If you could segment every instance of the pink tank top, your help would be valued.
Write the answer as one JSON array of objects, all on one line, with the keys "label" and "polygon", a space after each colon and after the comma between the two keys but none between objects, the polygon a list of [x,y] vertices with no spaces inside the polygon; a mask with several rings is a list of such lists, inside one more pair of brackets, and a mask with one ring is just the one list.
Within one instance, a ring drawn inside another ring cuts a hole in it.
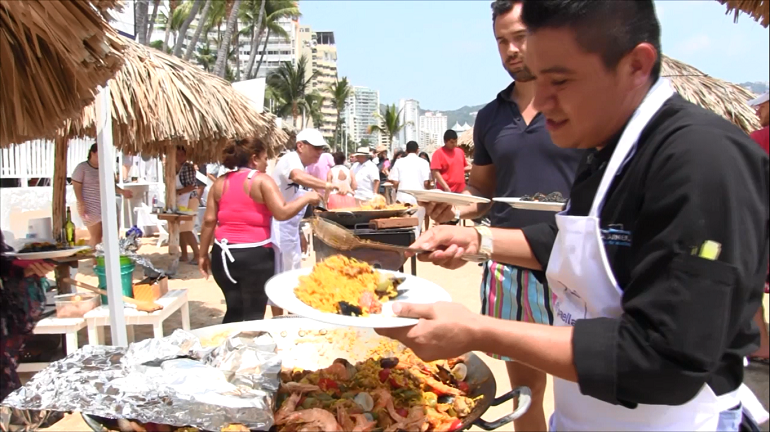
[{"label": "pink tank top", "polygon": [[220,242],[225,238],[229,244],[257,243],[270,239],[272,214],[265,204],[254,202],[244,189],[250,190],[249,170],[241,170],[227,174],[224,192],[219,201],[218,205],[217,226],[215,230],[215,239]]}]

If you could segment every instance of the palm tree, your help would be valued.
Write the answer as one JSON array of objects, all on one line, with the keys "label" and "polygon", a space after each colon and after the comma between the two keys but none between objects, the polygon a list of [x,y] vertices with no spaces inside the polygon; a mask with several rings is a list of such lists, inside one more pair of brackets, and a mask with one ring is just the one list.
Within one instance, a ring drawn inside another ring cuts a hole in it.
[{"label": "palm tree", "polygon": [[169,0],[169,11],[167,16],[166,14],[165,24],[165,28],[164,41],[162,47],[163,47],[162,51],[166,53],[168,46],[168,42],[170,34],[171,28],[170,24],[173,20],[174,13],[177,7],[178,0]]},{"label": "palm tree", "polygon": [[307,102],[305,97],[309,92],[311,81],[317,76],[317,70],[308,75],[306,74],[308,58],[303,55],[297,62],[296,67],[290,62],[284,62],[268,77],[267,82],[275,99],[276,104],[275,113],[284,118],[290,116],[292,117],[292,124],[297,128],[297,120],[300,115],[300,107],[307,106]]},{"label": "palm tree", "polygon": [[[251,43],[250,50],[250,55],[245,69],[247,78],[251,78],[255,76],[253,72],[257,54],[261,43],[263,34],[267,31],[273,36],[278,36],[289,40],[289,34],[276,22],[281,18],[287,17],[296,18],[301,15],[295,1],[289,0],[246,0],[248,3],[241,16],[242,21],[247,24],[244,29],[244,33],[250,36]],[[263,52],[261,58],[265,57]],[[265,47],[268,41],[265,40]]]},{"label": "palm tree", "polygon": [[194,51],[199,39],[202,32],[206,27],[206,35],[208,35],[208,26],[207,28],[209,12],[211,11],[212,0],[207,0],[203,8],[198,24],[191,40],[186,50],[183,58],[186,60],[190,59]]},{"label": "palm tree", "polygon": [[341,115],[345,108],[349,97],[352,93],[352,89],[346,77],[343,78],[330,85],[329,90],[332,95],[332,99],[331,100],[337,112],[337,115],[335,129],[335,150],[341,142],[340,136],[341,126]]},{"label": "palm tree", "polygon": [[[179,4],[176,6],[169,22],[169,19],[167,15],[161,12],[158,21],[159,28],[163,29],[167,35],[162,46],[165,46],[164,52],[172,53],[173,47],[178,39],[179,31],[181,27],[187,18],[191,10],[192,3],[187,2]],[[168,36],[173,36],[173,42],[169,44]]]},{"label": "palm tree", "polygon": [[176,39],[173,51],[173,56],[181,57],[181,52],[183,43],[188,29],[193,20],[197,17],[198,12],[204,0],[194,0],[185,20],[184,20],[179,29],[179,33],[181,36]]},{"label": "palm tree", "polygon": [[195,57],[196,62],[202,66],[206,72],[210,72],[216,60],[215,54],[211,49],[210,45],[204,45],[196,52]]},{"label": "palm tree", "polygon": [[235,31],[241,0],[227,0],[227,15],[228,17],[224,35],[217,54],[217,61],[214,68],[214,74],[221,77],[225,77],[225,64],[227,60],[227,55],[230,43],[233,37],[233,32]]},{"label": "palm tree", "polygon": [[143,45],[147,45],[147,37],[146,28],[148,20],[148,12],[149,0],[139,0],[135,3],[136,27],[138,32],[137,37],[137,42]]},{"label": "palm tree", "polygon": [[264,42],[261,55],[255,71],[249,76],[256,77],[263,62],[268,42],[270,39],[271,35],[280,37],[287,40],[290,38],[288,34],[279,23],[279,19],[287,17],[296,18],[302,15],[294,2],[286,0],[268,1],[266,8],[265,28],[267,31]]},{"label": "palm tree", "polygon": [[158,14],[159,7],[161,0],[153,0],[153,7],[152,14],[148,22],[146,36],[146,40],[150,42]]},{"label": "palm tree", "polygon": [[367,133],[378,132],[388,137],[391,144],[393,143],[393,138],[404,128],[405,124],[402,124],[400,119],[401,111],[397,109],[396,104],[385,106],[384,112],[375,114],[381,124],[377,125],[372,125],[367,128]]},{"label": "palm tree", "polygon": [[323,115],[321,110],[325,99],[318,91],[313,91],[311,94],[305,94],[303,110],[306,113],[302,128],[308,127],[309,120],[312,120],[313,127],[320,128],[323,122]]}]

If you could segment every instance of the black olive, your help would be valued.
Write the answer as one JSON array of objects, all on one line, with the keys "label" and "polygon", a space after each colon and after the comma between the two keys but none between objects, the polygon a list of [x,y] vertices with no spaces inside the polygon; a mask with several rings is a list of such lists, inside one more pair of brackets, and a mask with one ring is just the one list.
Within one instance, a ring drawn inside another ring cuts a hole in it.
[{"label": "black olive", "polygon": [[399,358],[395,357],[389,357],[385,358],[380,359],[380,366],[384,369],[392,369],[396,367],[399,363]]},{"label": "black olive", "polygon": [[358,306],[356,306],[344,301],[339,301],[338,305],[341,315],[354,316],[362,316],[362,309]]},{"label": "black olive", "polygon": [[440,404],[451,404],[455,401],[455,396],[451,395],[441,395],[443,396],[438,396],[437,401]]}]

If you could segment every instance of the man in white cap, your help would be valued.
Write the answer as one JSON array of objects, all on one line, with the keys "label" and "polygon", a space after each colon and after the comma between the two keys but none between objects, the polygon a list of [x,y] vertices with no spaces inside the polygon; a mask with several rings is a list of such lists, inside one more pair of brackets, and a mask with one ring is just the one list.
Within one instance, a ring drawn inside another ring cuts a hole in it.
[{"label": "man in white cap", "polygon": [[378,167],[369,158],[369,147],[359,147],[353,155],[356,161],[351,168],[351,171],[355,177],[357,185],[354,197],[358,206],[366,202],[372,200],[379,189],[380,179]]},{"label": "man in white cap", "polygon": [[[351,192],[346,185],[333,185],[313,176],[304,170],[307,166],[317,162],[323,152],[324,147],[328,146],[320,131],[316,129],[304,129],[296,135],[296,149],[285,154],[279,159],[273,171],[273,177],[279,188],[286,202],[292,201],[303,194],[305,189],[325,190],[327,194],[333,190],[339,190],[342,194]],[[299,228],[300,222],[305,213],[304,209],[291,219],[277,223],[277,228],[273,235],[282,255],[281,266],[276,273],[301,268],[301,241]],[[273,316],[283,312],[279,309],[273,307]]]}]

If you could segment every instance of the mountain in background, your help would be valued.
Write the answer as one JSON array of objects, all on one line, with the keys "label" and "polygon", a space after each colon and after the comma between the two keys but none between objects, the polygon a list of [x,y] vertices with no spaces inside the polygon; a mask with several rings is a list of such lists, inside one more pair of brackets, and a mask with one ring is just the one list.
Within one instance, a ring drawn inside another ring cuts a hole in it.
[{"label": "mountain in background", "polygon": [[[467,122],[472,127],[475,123],[476,115],[479,110],[483,108],[485,104],[481,105],[471,106],[464,106],[458,109],[445,111],[445,110],[420,109],[420,115],[424,115],[428,111],[437,111],[447,116],[447,124],[449,129],[457,122],[461,125]],[[381,111],[384,111],[386,105],[381,103]]]},{"label": "mountain in background", "polygon": [[768,82],[762,82],[756,81],[758,82],[746,82],[738,84],[738,85],[747,89],[756,95],[760,95],[768,91]]}]

